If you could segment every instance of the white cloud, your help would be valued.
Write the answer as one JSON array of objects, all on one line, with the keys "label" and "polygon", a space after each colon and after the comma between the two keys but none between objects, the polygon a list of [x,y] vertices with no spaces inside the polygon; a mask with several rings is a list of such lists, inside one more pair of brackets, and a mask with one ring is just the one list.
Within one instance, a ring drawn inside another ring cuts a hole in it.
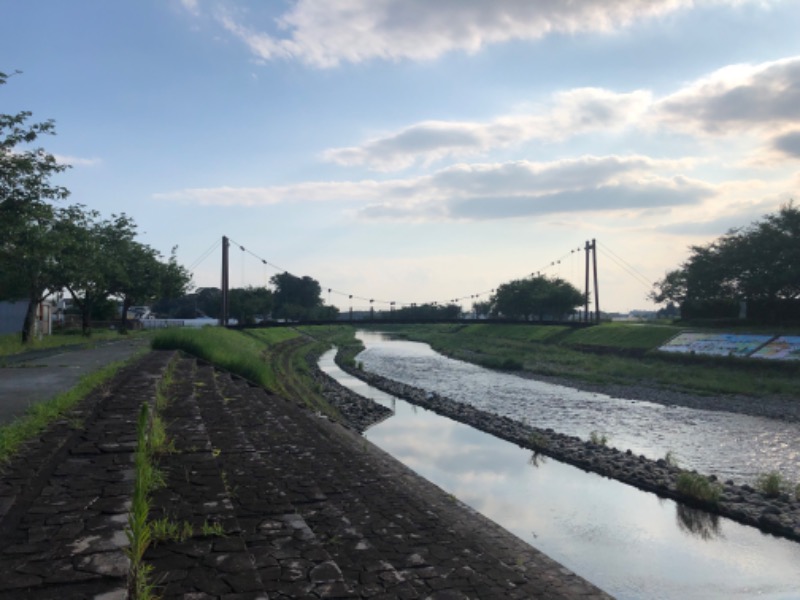
[{"label": "white cloud", "polygon": [[102,163],[102,160],[98,158],[84,158],[65,155],[59,155],[57,154],[53,156],[59,164],[82,167],[91,167],[96,166]]},{"label": "white cloud", "polygon": [[189,189],[176,192],[156,194],[155,199],[205,204],[258,206],[294,202],[336,202],[349,206],[355,203],[357,217],[369,219],[412,220],[487,220],[581,211],[602,212],[694,204],[715,194],[714,186],[673,173],[692,162],[656,160],[642,156],[588,157],[544,163],[520,161],[506,163],[462,164],[452,166],[429,175],[383,181],[321,182],[260,188],[231,188]]},{"label": "white cloud", "polygon": [[753,65],[742,64],[725,67],[661,100],[655,108],[656,116],[664,123],[696,134],[719,135],[739,134],[744,131],[758,130],[773,133],[778,132],[789,126],[795,126],[800,120],[800,57],[791,57],[777,61]]},{"label": "white cloud", "polygon": [[756,65],[730,65],[661,99],[655,100],[651,92],[644,90],[622,93],[596,88],[579,88],[554,94],[551,102],[523,114],[502,116],[487,122],[443,121],[423,121],[369,140],[357,146],[328,149],[323,154],[323,159],[345,166],[365,166],[378,171],[398,170],[420,163],[427,166],[438,160],[476,155],[532,140],[557,141],[584,133],[598,131],[608,132],[631,128],[658,131],[681,131],[696,137],[711,138],[728,138],[750,134],[761,141],[765,149],[754,152],[749,164],[767,164],[777,154],[784,158],[800,158],[800,132],[796,131],[800,118],[800,57],[792,57]]},{"label": "white cloud", "polygon": [[[224,27],[247,45],[253,54],[262,60],[291,59],[322,68],[334,67],[343,62],[357,63],[373,59],[395,60],[431,60],[453,50],[476,52],[487,45],[516,40],[535,40],[552,33],[613,32],[640,20],[656,17],[697,5],[697,0],[583,0],[577,3],[554,0],[421,0],[349,0],[345,2],[325,0],[296,0],[288,10],[278,18],[275,32],[264,32],[245,25],[229,11],[219,18]],[[738,4],[745,0],[705,0],[710,4]],[[183,1],[196,8],[196,2]]]},{"label": "white cloud", "polygon": [[550,104],[525,114],[504,116],[488,122],[425,121],[368,141],[359,146],[329,149],[323,153],[323,159],[345,166],[368,166],[374,170],[385,171],[403,169],[421,161],[426,165],[444,158],[469,156],[535,139],[555,141],[589,131],[619,129],[637,121],[652,102],[650,93],[641,91],[619,94],[597,88],[580,88],[556,94]]}]

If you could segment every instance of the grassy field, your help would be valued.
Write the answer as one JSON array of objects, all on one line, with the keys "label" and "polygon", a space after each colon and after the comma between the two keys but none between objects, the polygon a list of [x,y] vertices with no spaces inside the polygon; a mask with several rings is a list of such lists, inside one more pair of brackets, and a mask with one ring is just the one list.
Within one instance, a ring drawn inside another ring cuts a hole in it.
[{"label": "grassy field", "polygon": [[[554,376],[581,382],[601,384],[647,385],[699,394],[745,394],[757,397],[774,394],[800,397],[800,365],[730,358],[676,356],[655,352],[659,346],[681,331],[679,327],[662,325],[610,323],[594,327],[573,329],[553,326],[487,324],[387,326],[378,328],[412,340],[425,342],[443,354],[492,368],[525,371],[535,375]],[[630,356],[630,351],[636,351],[637,356]]]}]

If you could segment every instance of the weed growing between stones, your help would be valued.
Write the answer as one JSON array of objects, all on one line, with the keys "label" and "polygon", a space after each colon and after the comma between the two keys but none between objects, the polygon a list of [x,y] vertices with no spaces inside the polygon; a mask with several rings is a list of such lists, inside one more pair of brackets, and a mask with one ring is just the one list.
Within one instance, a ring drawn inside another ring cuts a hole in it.
[{"label": "weed growing between stones", "polygon": [[[189,521],[176,522],[167,517],[150,522],[153,544],[160,542],[182,542],[195,536],[197,532]],[[205,536],[225,537],[225,533],[221,524],[204,521],[200,528],[199,534]]]},{"label": "weed growing between stones", "polygon": [[542,434],[538,432],[532,432],[529,437],[528,440],[533,449],[544,449],[548,447],[548,441],[546,437]]},{"label": "weed growing between stones", "polygon": [[131,512],[128,519],[128,527],[125,531],[130,545],[126,550],[130,561],[128,584],[128,597],[134,600],[146,600],[153,598],[154,586],[148,579],[153,567],[144,562],[143,557],[152,540],[152,527],[148,519],[150,506],[150,493],[153,483],[153,468],[148,447],[148,438],[149,408],[145,402],[141,408],[137,423],[137,444],[134,456],[135,470],[136,474]]},{"label": "weed growing between stones", "polygon": [[673,467],[678,467],[679,463],[676,456],[674,452],[670,450],[665,455],[664,460],[667,465]]},{"label": "weed growing between stones", "polygon": [[128,597],[134,600],[150,600],[155,598],[155,585],[150,580],[152,566],[145,563],[143,559],[146,550],[157,537],[171,535],[171,528],[166,520],[150,522],[149,518],[151,494],[154,490],[166,486],[164,472],[155,465],[155,456],[174,448],[166,433],[166,428],[158,412],[165,408],[169,400],[167,392],[175,365],[174,359],[168,365],[162,379],[156,387],[156,395],[155,408],[151,411],[148,402],[142,404],[137,421],[137,443],[134,455],[135,478],[131,512],[128,519],[128,527],[125,532],[130,544],[126,551],[130,560],[128,583]]},{"label": "weed growing between stones", "polygon": [[756,483],[756,488],[768,497],[777,497],[783,491],[786,486],[786,484],[781,474],[777,471],[773,471],[759,476]]},{"label": "weed growing between stones", "polygon": [[206,536],[227,537],[221,524],[216,522],[212,523],[205,521],[201,527],[201,534]]},{"label": "weed growing between stones", "polygon": [[606,446],[610,438],[607,434],[599,432],[595,430],[590,433],[590,440],[593,444],[602,446]]},{"label": "weed growing between stones", "polygon": [[706,477],[698,473],[685,471],[678,475],[676,482],[676,488],[678,492],[692,498],[707,502],[715,503],[719,500],[722,490],[720,485],[712,482]]}]

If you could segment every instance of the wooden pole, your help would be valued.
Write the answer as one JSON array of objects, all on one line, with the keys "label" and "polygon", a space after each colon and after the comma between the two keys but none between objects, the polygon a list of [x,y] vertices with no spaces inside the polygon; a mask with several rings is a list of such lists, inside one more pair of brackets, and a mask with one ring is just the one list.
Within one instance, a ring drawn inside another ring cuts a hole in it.
[{"label": "wooden pole", "polygon": [[221,285],[222,291],[220,321],[220,325],[224,327],[228,326],[229,299],[228,295],[229,289],[229,241],[227,237],[223,235],[222,242],[222,278]]},{"label": "wooden pole", "polygon": [[598,282],[597,259],[596,241],[592,238],[593,269],[594,287],[595,313],[595,319],[596,323],[600,324],[600,314],[599,297]]},{"label": "wooden pole", "polygon": [[585,243],[585,299],[584,322],[589,322],[589,284],[590,286],[589,272],[590,264],[589,259],[589,255],[590,245],[588,239]]}]

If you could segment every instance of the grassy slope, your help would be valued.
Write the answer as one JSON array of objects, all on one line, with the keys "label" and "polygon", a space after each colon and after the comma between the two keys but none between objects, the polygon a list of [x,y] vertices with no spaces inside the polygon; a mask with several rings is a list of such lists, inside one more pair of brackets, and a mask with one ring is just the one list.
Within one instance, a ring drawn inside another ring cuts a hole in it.
[{"label": "grassy slope", "polygon": [[200,329],[169,329],[160,331],[154,339],[153,347],[157,349],[180,349],[258,384],[287,398],[307,403],[311,408],[330,414],[332,410],[322,396],[312,376],[306,357],[310,354],[320,354],[333,343],[344,345],[353,342],[353,329],[348,327],[272,328],[237,331],[213,327],[207,327]]}]

